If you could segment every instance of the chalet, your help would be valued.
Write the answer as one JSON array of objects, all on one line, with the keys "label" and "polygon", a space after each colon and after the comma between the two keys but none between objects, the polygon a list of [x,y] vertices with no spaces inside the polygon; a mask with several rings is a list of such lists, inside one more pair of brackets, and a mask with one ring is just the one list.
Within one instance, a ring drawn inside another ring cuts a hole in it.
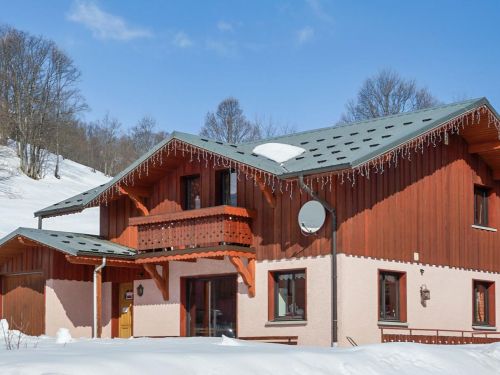
[{"label": "chalet", "polygon": [[[143,336],[228,336],[277,340],[284,337],[304,345],[361,344],[395,340],[450,343],[495,341],[500,314],[496,302],[500,297],[500,213],[500,118],[488,101],[483,98],[382,118],[299,133],[251,143],[229,144],[175,131],[170,136],[107,183],[34,213],[39,219],[39,229],[19,228],[0,240],[1,316],[28,333],[54,335],[59,327],[69,328],[73,336],[118,337]],[[75,214],[91,207],[100,207],[100,235],[43,230],[43,219],[61,215]]]}]

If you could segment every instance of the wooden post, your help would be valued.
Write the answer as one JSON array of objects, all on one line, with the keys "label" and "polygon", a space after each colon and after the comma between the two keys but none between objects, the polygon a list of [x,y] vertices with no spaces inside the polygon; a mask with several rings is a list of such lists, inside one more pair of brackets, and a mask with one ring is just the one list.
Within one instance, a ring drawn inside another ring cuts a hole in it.
[{"label": "wooden post", "polygon": [[102,332],[102,270],[101,270],[96,273],[96,300],[95,302],[97,306],[97,338],[101,338]]}]

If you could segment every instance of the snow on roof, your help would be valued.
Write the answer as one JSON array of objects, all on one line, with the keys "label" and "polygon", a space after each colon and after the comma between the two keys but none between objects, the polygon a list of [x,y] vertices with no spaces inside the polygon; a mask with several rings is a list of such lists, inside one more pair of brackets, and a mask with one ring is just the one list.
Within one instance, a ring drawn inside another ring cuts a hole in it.
[{"label": "snow on roof", "polygon": [[304,153],[306,150],[300,147],[282,143],[265,143],[255,147],[253,150],[253,153],[267,158],[281,164]]}]

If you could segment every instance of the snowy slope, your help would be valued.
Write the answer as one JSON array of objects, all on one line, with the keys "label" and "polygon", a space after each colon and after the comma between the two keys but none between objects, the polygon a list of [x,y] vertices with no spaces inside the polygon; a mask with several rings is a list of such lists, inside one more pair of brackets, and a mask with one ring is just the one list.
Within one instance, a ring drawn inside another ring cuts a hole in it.
[{"label": "snowy slope", "polygon": [[353,348],[329,348],[297,347],[275,344],[260,344],[225,338],[108,339],[96,340],[89,339],[59,340],[62,344],[57,344],[55,338],[41,337],[23,341],[19,350],[7,351],[0,345],[0,365],[2,374],[30,375],[41,374],[105,375],[114,374],[131,374],[206,375],[210,374],[279,375],[349,374],[358,375],[446,374],[455,375],[479,374],[483,375],[498,374],[500,367],[500,344],[480,345],[446,346],[405,343],[397,343],[370,345]]},{"label": "snowy slope", "polygon": [[[50,156],[48,166],[48,171],[43,179],[36,181],[23,174],[19,169],[19,159],[12,148],[0,145],[0,238],[20,226],[37,228],[37,220],[33,215],[35,211],[109,181],[110,178],[99,172],[93,172],[90,168],[69,160],[61,160],[60,167],[61,179],[55,178],[53,174],[55,163],[55,155]],[[99,216],[97,208],[91,208],[81,213],[46,219],[42,222],[44,229],[50,229],[66,231],[73,231],[98,234]]]}]

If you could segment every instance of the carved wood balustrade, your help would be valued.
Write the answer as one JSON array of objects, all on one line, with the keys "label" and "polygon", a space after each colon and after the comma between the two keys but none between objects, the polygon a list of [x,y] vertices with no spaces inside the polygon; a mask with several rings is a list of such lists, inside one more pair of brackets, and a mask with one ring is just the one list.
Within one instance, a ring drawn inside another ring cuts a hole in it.
[{"label": "carved wood balustrade", "polygon": [[228,206],[218,206],[172,213],[137,217],[129,219],[129,224],[138,227],[138,250],[167,249],[180,249],[196,247],[214,246],[224,244],[232,244],[242,246],[250,246],[252,242],[252,236],[251,223],[254,212],[245,208]]}]

